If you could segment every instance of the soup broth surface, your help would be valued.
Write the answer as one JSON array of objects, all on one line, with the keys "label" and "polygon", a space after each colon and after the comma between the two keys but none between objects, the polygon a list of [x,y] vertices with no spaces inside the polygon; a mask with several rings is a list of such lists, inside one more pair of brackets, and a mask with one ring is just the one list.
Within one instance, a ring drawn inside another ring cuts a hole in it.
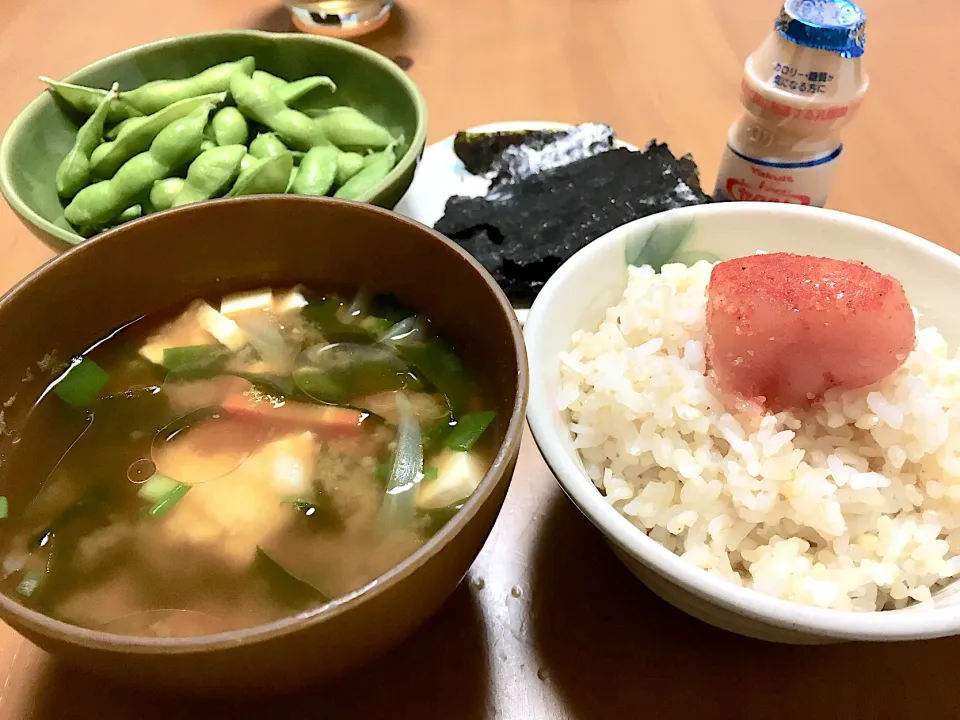
[{"label": "soup broth surface", "polygon": [[[430,321],[392,300],[361,292],[351,298],[296,289],[260,289],[214,301],[196,300],[176,314],[141,319],[107,337],[71,363],[36,404],[22,440],[49,444],[52,470],[36,477],[37,494],[7,508],[0,590],[25,605],[68,623],[122,634],[167,637],[191,636],[254,626],[310,610],[365,585],[415,552],[457,512],[483,479],[495,447],[496,422],[456,352],[433,332]],[[15,451],[3,472],[22,473]]]}]

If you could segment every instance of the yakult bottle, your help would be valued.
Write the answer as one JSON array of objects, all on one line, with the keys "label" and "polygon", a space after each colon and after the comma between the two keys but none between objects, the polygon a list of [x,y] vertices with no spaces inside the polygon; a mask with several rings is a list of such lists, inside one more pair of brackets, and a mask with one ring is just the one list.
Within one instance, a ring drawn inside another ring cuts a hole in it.
[{"label": "yakult bottle", "polygon": [[869,83],[862,66],[865,38],[865,13],[850,0],[786,0],[771,34],[746,61],[740,99],[746,111],[730,128],[714,195],[719,200],[780,202],[820,206],[825,203],[843,147],[839,134],[858,109]]}]

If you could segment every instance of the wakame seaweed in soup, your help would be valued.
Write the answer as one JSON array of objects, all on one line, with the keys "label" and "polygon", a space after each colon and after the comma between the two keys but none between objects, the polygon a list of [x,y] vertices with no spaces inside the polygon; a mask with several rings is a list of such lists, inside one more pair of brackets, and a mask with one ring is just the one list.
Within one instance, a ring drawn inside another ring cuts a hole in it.
[{"label": "wakame seaweed in soup", "polygon": [[[495,414],[484,404],[459,355],[432,332],[430,321],[386,299],[361,292],[350,298],[291,290],[264,289],[223,298],[218,308],[199,299],[171,319],[146,318],[118,331],[72,362],[34,409],[48,427],[28,422],[25,437],[38,432],[63,454],[46,477],[36,477],[38,492],[19,507],[4,500],[6,534],[0,589],[21,603],[68,623],[125,634],[182,637],[253,626],[313,608],[365,585],[413,553],[460,508],[483,479],[493,453]],[[16,452],[5,471],[18,472]]]}]

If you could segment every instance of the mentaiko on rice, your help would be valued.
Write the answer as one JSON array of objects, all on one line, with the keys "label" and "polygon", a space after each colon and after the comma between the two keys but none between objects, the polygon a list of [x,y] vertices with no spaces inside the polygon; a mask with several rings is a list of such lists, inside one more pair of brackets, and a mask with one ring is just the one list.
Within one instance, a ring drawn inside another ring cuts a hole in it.
[{"label": "mentaiko on rice", "polygon": [[561,355],[559,407],[568,412],[570,428],[588,474],[612,506],[653,539],[695,565],[737,583],[783,599],[821,607],[848,610],[892,609],[930,600],[931,592],[960,573],[960,359],[934,327],[916,330],[916,346],[899,369],[879,382],[854,390],[830,389],[816,405],[769,414],[752,424],[729,411],[708,372],[706,350],[706,307],[712,264],[701,261],[694,266],[666,265],[659,274],[649,267],[631,268],[626,292],[595,332],[575,332],[570,351]]}]

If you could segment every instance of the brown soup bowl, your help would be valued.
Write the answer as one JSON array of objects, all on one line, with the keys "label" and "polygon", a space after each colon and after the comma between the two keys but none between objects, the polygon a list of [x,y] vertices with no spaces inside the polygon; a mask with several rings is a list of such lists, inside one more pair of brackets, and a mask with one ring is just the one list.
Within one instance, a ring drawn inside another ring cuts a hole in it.
[{"label": "brown soup bowl", "polygon": [[[219,692],[253,688],[270,690],[328,681],[388,651],[410,635],[436,611],[458,585],[482,547],[501,508],[518,456],[528,388],[527,363],[521,330],[510,305],[491,277],[466,253],[434,231],[391,212],[371,206],[320,198],[262,196],[209,202],[152,215],[106,233],[47,263],[0,300],[0,398],[5,400],[0,417],[0,492],[13,506],[32,497],[40,482],[28,469],[47,466],[41,432],[32,428],[18,444],[25,422],[43,424],[43,417],[25,418],[51,379],[37,362],[53,353],[63,360],[81,352],[113,330],[141,316],[177,306],[196,296],[214,297],[239,290],[302,283],[316,287],[391,292],[405,304],[427,314],[458,351],[498,415],[499,446],[489,471],[464,507],[418,551],[368,585],[315,610],[266,625],[205,636],[167,639],[124,636],[77,627],[51,619],[0,594],[0,617],[28,639],[69,664],[146,687],[168,687]],[[0,520],[0,550],[5,550],[10,532]]]}]

